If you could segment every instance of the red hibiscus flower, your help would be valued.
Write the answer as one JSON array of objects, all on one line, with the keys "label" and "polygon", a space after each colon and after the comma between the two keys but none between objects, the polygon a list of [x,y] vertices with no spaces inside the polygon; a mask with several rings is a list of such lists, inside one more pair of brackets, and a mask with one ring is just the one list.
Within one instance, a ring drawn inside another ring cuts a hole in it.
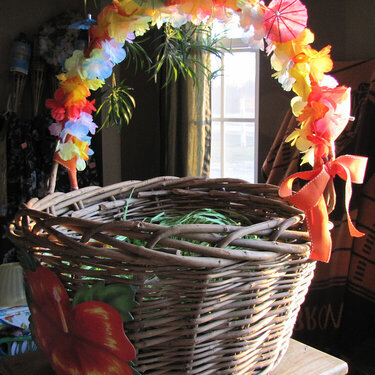
[{"label": "red hibiscus flower", "polygon": [[66,116],[68,120],[72,120],[76,119],[80,117],[82,112],[85,112],[91,114],[91,112],[96,110],[96,109],[93,104],[95,103],[95,100],[90,101],[90,100],[85,99],[79,101],[72,104],[66,105]]},{"label": "red hibiscus flower", "polygon": [[61,121],[64,120],[66,110],[65,108],[65,104],[66,96],[64,91],[61,87],[55,91],[54,95],[54,99],[47,99],[45,104],[47,108],[51,109],[51,114],[53,118],[57,121]]},{"label": "red hibiscus flower", "polygon": [[96,109],[94,105],[95,103],[95,99],[91,101],[90,100],[86,100],[85,104],[82,109],[82,111],[87,113],[91,114],[91,112],[96,111]]},{"label": "red hibiscus flower", "polygon": [[35,337],[40,347],[48,357],[55,372],[60,375],[70,375],[75,374],[84,375],[95,374],[118,375],[132,375],[132,371],[127,362],[132,361],[135,357],[135,350],[124,332],[122,319],[118,311],[108,304],[97,301],[89,301],[81,303],[72,308],[66,290],[55,274],[45,267],[38,267],[35,272],[26,271],[25,276],[30,288],[31,301],[29,303],[34,329]]}]

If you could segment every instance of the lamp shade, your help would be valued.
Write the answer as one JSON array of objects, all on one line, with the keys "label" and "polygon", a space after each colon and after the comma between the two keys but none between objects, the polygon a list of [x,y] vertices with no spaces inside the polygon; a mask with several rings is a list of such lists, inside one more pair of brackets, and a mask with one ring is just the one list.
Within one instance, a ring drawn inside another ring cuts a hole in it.
[{"label": "lamp shade", "polygon": [[23,269],[21,265],[17,261],[12,263],[7,263],[0,265],[0,307],[9,307],[23,305],[27,305],[24,286]]}]

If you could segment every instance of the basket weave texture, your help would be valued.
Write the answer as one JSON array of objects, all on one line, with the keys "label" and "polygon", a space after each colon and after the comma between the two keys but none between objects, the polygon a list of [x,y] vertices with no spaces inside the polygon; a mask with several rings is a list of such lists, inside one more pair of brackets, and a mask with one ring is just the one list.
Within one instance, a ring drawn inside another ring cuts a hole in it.
[{"label": "basket weave texture", "polygon": [[[220,179],[159,177],[145,181],[129,181],[105,187],[87,187],[68,193],[54,193],[40,200],[34,199],[21,209],[9,229],[10,237],[16,245],[25,248],[41,261],[51,266],[71,294],[81,286],[103,278],[108,284],[125,283],[139,287],[136,296],[139,305],[132,310],[134,320],[126,324],[126,332],[137,350],[136,367],[144,375],[181,374],[267,374],[275,367],[286,351],[297,315],[313,276],[315,262],[309,260],[309,237],[302,227],[303,214],[278,197],[278,187],[264,184],[252,184],[236,179]],[[187,213],[200,208],[211,208],[237,220],[241,214],[252,222],[249,226],[190,224],[169,227],[141,221],[146,217],[152,217],[162,212]],[[147,245],[143,246],[121,241],[118,236],[144,241]],[[258,238],[249,238],[250,233]]]}]

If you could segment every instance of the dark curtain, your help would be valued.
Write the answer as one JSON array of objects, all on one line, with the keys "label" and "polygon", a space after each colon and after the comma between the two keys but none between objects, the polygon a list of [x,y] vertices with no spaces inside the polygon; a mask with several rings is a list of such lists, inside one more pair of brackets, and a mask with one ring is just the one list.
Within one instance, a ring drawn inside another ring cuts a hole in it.
[{"label": "dark curtain", "polygon": [[[199,84],[195,85],[193,81],[189,76],[187,79],[180,78],[176,83],[172,83],[160,91],[160,118],[161,140],[161,175],[188,176],[208,176],[209,172],[210,143],[211,137],[211,107],[210,84],[202,72],[197,72]],[[209,56],[200,56],[201,61],[206,65],[209,65]]]},{"label": "dark curtain", "polygon": [[[130,68],[122,68],[120,74],[127,84],[134,88],[133,94],[136,102],[135,114],[130,124],[122,129],[122,180],[145,179],[161,175],[184,176],[207,176],[209,172],[210,143],[211,137],[210,83],[201,73],[197,72],[199,84],[195,86],[191,78],[179,77],[177,81],[165,85],[165,78],[162,71],[157,80],[150,79],[150,73]],[[156,44],[160,37],[160,30],[151,30],[148,34],[148,40],[142,44],[151,57]],[[197,56],[207,67],[209,63],[209,56]]]},{"label": "dark curtain", "polygon": [[[375,374],[375,293],[375,176],[374,172],[375,150],[373,143],[375,139],[375,59],[368,61],[337,63],[334,75],[340,83],[352,87],[352,114],[356,119],[349,124],[336,143],[337,156],[347,154],[367,156],[369,160],[364,184],[360,185],[353,184],[353,195],[351,203],[351,215],[360,231],[365,232],[367,236],[360,238],[350,238],[347,226],[344,204],[344,182],[337,177],[334,182],[337,195],[336,209],[331,213],[330,218],[334,225],[332,232],[333,246],[332,258],[328,264],[318,263],[315,275],[305,302],[302,306],[294,331],[294,338],[344,359],[349,363],[350,374],[361,375]],[[280,184],[287,176],[300,170],[299,152],[283,141],[296,125],[296,121],[288,111],[262,169],[269,183]]]}]

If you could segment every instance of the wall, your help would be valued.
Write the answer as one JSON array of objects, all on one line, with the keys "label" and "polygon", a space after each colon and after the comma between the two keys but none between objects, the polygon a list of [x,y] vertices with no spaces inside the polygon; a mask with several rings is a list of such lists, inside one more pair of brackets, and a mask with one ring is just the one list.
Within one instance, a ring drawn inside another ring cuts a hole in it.
[{"label": "wall", "polygon": [[[2,8],[0,15],[0,44],[1,48],[0,61],[0,83],[2,88],[0,91],[0,110],[3,111],[5,109],[10,85],[9,79],[10,51],[13,41],[21,32],[25,33],[27,37],[31,39],[34,34],[37,33],[39,28],[42,24],[66,10],[70,9],[83,12],[83,0],[66,0],[62,1],[52,0],[44,0],[32,1],[21,0],[15,1],[3,1]],[[25,95],[30,95],[29,88],[25,88]]]}]

